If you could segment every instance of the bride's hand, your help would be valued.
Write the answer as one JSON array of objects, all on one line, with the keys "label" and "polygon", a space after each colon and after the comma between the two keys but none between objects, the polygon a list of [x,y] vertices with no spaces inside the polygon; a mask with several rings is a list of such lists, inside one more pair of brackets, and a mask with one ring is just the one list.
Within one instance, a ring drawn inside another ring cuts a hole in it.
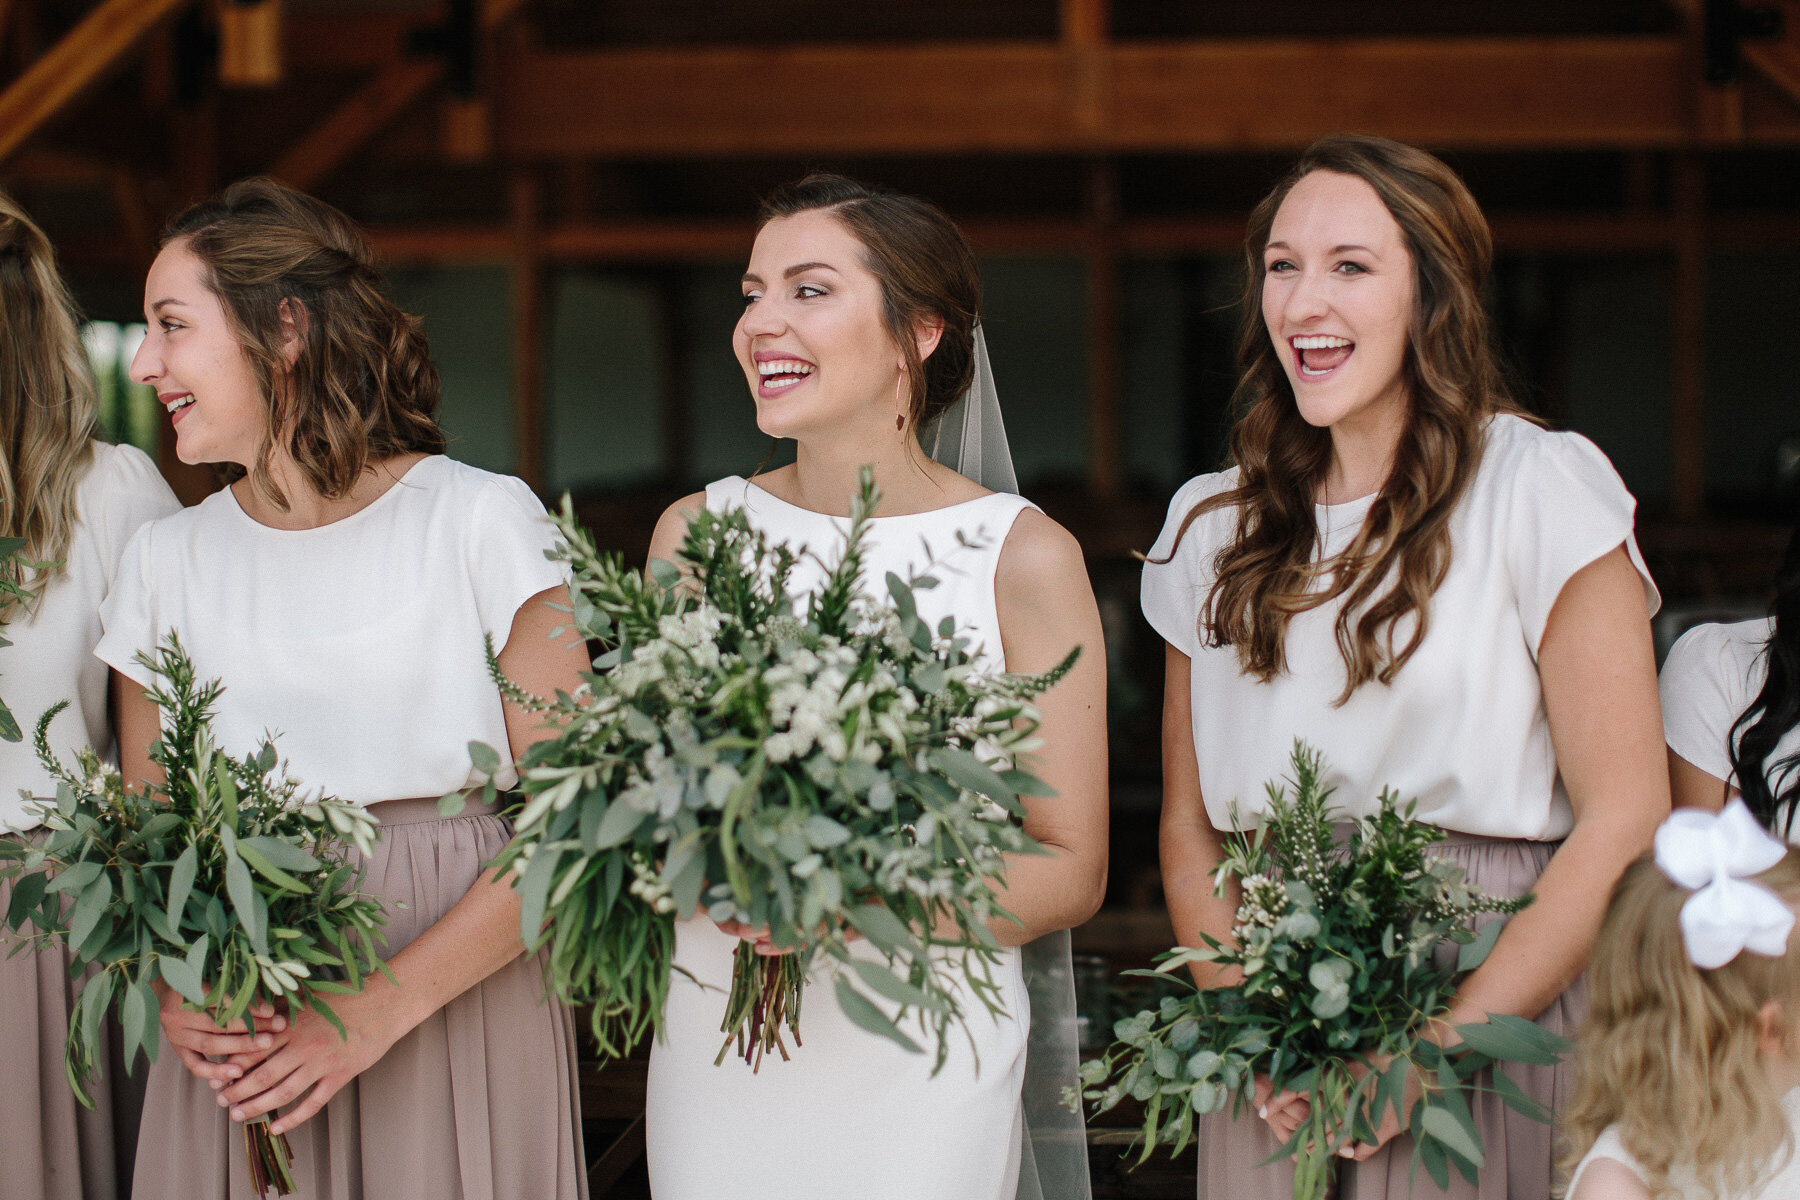
[{"label": "bride's hand", "polygon": [[[791,954],[798,950],[797,946],[780,947],[771,941],[768,927],[755,927],[734,920],[714,921],[718,928],[729,936],[753,943],[754,952],[760,956],[769,957]],[[860,940],[861,935],[854,928],[846,928],[843,935],[846,942]]]}]

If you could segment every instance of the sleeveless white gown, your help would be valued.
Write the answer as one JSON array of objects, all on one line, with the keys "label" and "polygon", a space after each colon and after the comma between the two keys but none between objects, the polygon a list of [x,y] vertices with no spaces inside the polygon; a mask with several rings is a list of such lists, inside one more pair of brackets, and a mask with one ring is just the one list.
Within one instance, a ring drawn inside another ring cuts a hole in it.
[{"label": "sleeveless white gown", "polygon": [[[788,1062],[769,1055],[756,1075],[733,1055],[713,1065],[725,1037],[719,1030],[737,942],[702,917],[677,923],[676,966],[671,984],[663,1039],[652,1048],[647,1095],[648,1165],[653,1195],[665,1200],[1014,1200],[1024,1126],[1021,1102],[1030,1015],[1019,950],[1007,949],[995,971],[1008,1014],[990,1019],[978,1000],[966,996],[967,1035],[953,1031],[948,1061],[934,1078],[931,1054],[914,1054],[855,1025],[840,1011],[831,986],[832,965],[818,964],[807,988],[797,1048]],[[888,570],[906,579],[936,554],[938,587],[915,593],[920,613],[932,625],[951,614],[996,667],[1004,664],[993,582],[1000,551],[1015,517],[1032,504],[1013,494],[997,493],[940,510],[873,520],[867,543],[865,585],[884,595]],[[772,537],[809,548],[834,563],[848,522],[791,505],[738,476],[708,486],[708,509],[745,508],[754,524]],[[804,561],[791,580],[798,591],[815,587],[824,572]],[[958,547],[959,532],[980,546]]]}]

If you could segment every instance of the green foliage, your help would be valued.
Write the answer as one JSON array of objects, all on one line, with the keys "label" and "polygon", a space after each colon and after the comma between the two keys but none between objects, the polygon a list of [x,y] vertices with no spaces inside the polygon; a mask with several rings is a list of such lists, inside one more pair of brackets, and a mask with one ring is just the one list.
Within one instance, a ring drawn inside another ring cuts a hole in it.
[{"label": "green foliage", "polygon": [[[1032,746],[1038,719],[1032,699],[1063,676],[1076,655],[1042,677],[983,672],[949,621],[934,631],[919,617],[913,592],[936,581],[886,577],[887,599],[871,598],[862,584],[864,544],[878,496],[866,471],[841,553],[801,605],[793,575],[806,558],[754,529],[743,512],[697,514],[672,564],[652,563],[644,576],[599,553],[563,502],[558,556],[574,568],[572,631],[604,647],[577,695],[538,700],[494,674],[509,696],[545,714],[558,734],[531,747],[518,766],[526,802],[500,864],[516,872],[526,941],[548,947],[548,984],[566,1001],[591,1003],[602,1051],[617,1056],[662,1019],[677,916],[699,912],[763,929],[795,954],[765,958],[741,951],[725,1016],[726,1045],[756,1064],[769,1048],[787,1055],[782,1030],[795,1031],[807,967],[822,955],[842,964],[834,991],[843,1011],[861,1026],[917,1050],[930,1041],[941,1066],[950,1032],[965,1020],[952,972],[989,1011],[999,1011],[998,947],[988,928],[1006,853],[1037,849],[1022,830],[1019,796],[1047,791],[1013,761]],[[883,961],[851,957],[853,939],[867,940]],[[956,930],[933,950],[932,929]]]},{"label": "green foliage", "polygon": [[[1339,1149],[1352,1142],[1370,1142],[1389,1111],[1416,1140],[1416,1160],[1442,1188],[1452,1167],[1473,1183],[1484,1156],[1468,1103],[1475,1073],[1502,1061],[1554,1064],[1567,1044],[1530,1021],[1504,1015],[1455,1028],[1463,1044],[1450,1052],[1425,1037],[1431,1021],[1448,1010],[1460,972],[1479,966],[1501,925],[1491,920],[1479,935],[1468,926],[1474,915],[1515,913],[1532,899],[1496,900],[1471,888],[1453,862],[1427,852],[1443,831],[1412,818],[1413,806],[1384,791],[1377,812],[1344,826],[1331,805],[1318,754],[1297,743],[1292,757],[1292,791],[1271,782],[1262,826],[1230,837],[1214,881],[1221,896],[1234,880],[1241,896],[1229,946],[1203,933],[1204,947],[1163,955],[1156,972],[1178,990],[1149,1009],[1115,1023],[1115,1045],[1082,1068],[1083,1095],[1102,1113],[1128,1096],[1147,1104],[1140,1163],[1161,1143],[1179,1151],[1193,1135],[1196,1116],[1252,1102],[1257,1075],[1309,1097],[1310,1116],[1278,1154],[1296,1160],[1295,1200],[1325,1196]],[[1234,986],[1200,989],[1184,969],[1196,962],[1237,969],[1243,980]],[[1507,1104],[1541,1120],[1548,1116],[1496,1067],[1491,1087]],[[1404,1112],[1409,1074],[1422,1081],[1422,1096]],[[1453,963],[1440,946],[1461,944]]]},{"label": "green foliage", "polygon": [[379,900],[355,892],[362,870],[349,851],[371,852],[377,824],[364,810],[330,797],[301,795],[296,781],[278,772],[275,751],[267,742],[250,759],[236,759],[214,745],[210,717],[223,690],[217,682],[200,683],[172,633],[155,654],[138,657],[159,679],[149,693],[162,713],[162,734],[149,750],[167,783],[140,791],[129,790],[118,771],[104,767],[91,749],[82,750],[73,769],[59,761],[48,744],[47,727],[63,705],[48,710],[37,724],[35,744],[38,758],[57,781],[57,800],[42,811],[47,835],[40,845],[0,842],[0,877],[11,877],[15,890],[4,921],[15,931],[32,926],[34,942],[67,946],[75,972],[95,968],[74,1005],[65,1060],[69,1082],[84,1103],[90,1103],[81,1083],[98,1069],[96,1036],[107,1008],[119,1010],[127,1065],[142,1051],[153,1062],[158,1046],[158,999],[151,986],[159,979],[222,1027],[242,1018],[257,996],[318,1012],[343,1031],[324,995],[357,991],[369,970],[387,970],[375,954],[385,917]]}]

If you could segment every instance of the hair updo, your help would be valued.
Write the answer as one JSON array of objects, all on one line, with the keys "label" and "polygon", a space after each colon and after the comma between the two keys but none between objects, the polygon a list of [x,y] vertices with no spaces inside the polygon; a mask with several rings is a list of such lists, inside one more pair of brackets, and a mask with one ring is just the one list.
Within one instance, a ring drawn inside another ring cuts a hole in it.
[{"label": "hair updo", "polygon": [[[927,201],[861,183],[837,174],[815,173],[776,190],[764,200],[759,213],[759,227],[776,219],[813,211],[826,211],[860,242],[865,252],[864,266],[877,278],[884,300],[884,324],[906,363],[910,392],[907,411],[911,428],[920,429],[940,417],[970,387],[974,372],[974,332],[980,308],[981,283],[974,255],[964,236],[941,208]],[[920,325],[941,322],[942,331],[936,348],[921,361],[915,334]]]},{"label": "hair updo", "polygon": [[[419,319],[398,309],[383,293],[371,250],[352,221],[330,205],[267,178],[250,178],[179,214],[163,230],[162,246],[179,241],[200,260],[205,284],[219,299],[242,347],[262,378],[270,425],[250,474],[260,493],[283,510],[288,501],[267,470],[278,444],[321,496],[341,499],[373,462],[409,452],[442,453],[446,442],[436,420],[441,385]],[[291,331],[297,332],[301,346],[290,368],[284,349]]]}]

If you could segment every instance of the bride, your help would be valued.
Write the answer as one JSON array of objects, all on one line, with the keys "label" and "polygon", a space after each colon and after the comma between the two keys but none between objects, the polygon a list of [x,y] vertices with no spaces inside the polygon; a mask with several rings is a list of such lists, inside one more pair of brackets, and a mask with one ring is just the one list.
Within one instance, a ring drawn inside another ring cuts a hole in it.
[{"label": "bride", "polygon": [[[935,205],[819,174],[777,192],[766,204],[743,285],[745,308],[732,340],[765,433],[797,442],[796,462],[753,479],[727,478],[669,508],[655,530],[650,557],[671,560],[693,512],[741,507],[770,536],[832,556],[841,542],[861,466],[871,465],[883,497],[871,530],[866,579],[909,574],[937,558],[939,585],[916,595],[929,624],[954,615],[994,668],[1039,673],[1082,646],[1075,670],[1041,698],[1043,743],[1031,766],[1056,794],[1026,799],[1026,829],[1048,853],[1010,860],[1001,902],[1019,921],[996,921],[1006,1016],[991,1019],[972,1001],[968,1028],[935,1078],[931,1060],[860,1030],[824,994],[804,1010],[797,1052],[754,1073],[738,1059],[714,1063],[735,945],[761,932],[696,916],[681,922],[663,1038],[651,1053],[647,1123],[651,1185],[658,1200],[757,1200],[1086,1198],[1086,1158],[1079,1136],[1050,1137],[1038,1108],[1053,1112],[1061,1088],[1053,1058],[1073,1072],[1072,1039],[1045,1008],[1069,1014],[1066,935],[1023,954],[1019,948],[1085,921],[1101,903],[1108,860],[1104,650],[1099,616],[1078,543],[1014,491],[997,409],[965,395],[982,370],[975,260],[960,232]],[[920,434],[949,432],[945,413],[960,402],[962,422],[986,442],[957,461],[984,483],[924,456]],[[1062,973],[1034,971],[1030,964],[1061,949]]]}]

